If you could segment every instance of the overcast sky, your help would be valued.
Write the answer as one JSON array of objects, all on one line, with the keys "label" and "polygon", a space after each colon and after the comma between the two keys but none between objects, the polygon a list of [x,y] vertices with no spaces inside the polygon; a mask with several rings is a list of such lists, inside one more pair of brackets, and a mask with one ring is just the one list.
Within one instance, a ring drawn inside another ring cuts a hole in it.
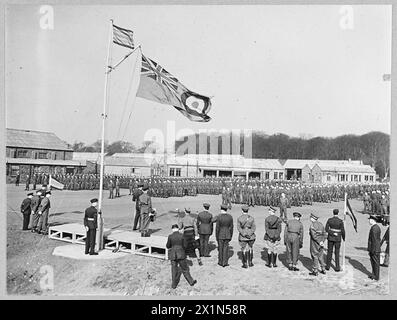
[{"label": "overcast sky", "polygon": [[[343,18],[339,6],[135,6],[54,6],[54,30],[40,29],[40,6],[9,6],[6,22],[6,59],[7,127],[55,132],[61,138],[69,142],[80,141],[91,143],[100,138],[106,53],[108,41],[109,19],[114,19],[114,24],[135,31],[135,42],[142,45],[143,53],[159,63],[191,90],[204,95],[213,96],[210,123],[192,123],[172,107],[137,98],[133,106],[131,96],[126,103],[135,58],[131,56],[111,76],[109,115],[106,136],[109,141],[124,139],[140,145],[147,130],[155,127],[166,131],[167,120],[174,120],[177,130],[184,128],[201,129],[258,129],[270,134],[281,132],[290,135],[335,136],[348,133],[361,134],[375,130],[390,133],[390,82],[383,81],[383,74],[391,73],[391,6],[353,6],[353,29],[342,29],[340,22]],[[114,63],[126,53],[126,49],[113,45],[112,55]],[[127,129],[123,128],[132,109],[132,113]]]}]

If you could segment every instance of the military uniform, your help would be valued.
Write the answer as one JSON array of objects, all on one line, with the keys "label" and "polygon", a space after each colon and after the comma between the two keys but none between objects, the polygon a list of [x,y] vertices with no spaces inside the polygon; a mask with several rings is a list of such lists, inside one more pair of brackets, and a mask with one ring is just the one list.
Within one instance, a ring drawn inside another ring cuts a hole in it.
[{"label": "military uniform", "polygon": [[[135,189],[133,194],[132,201],[136,202],[135,203],[135,215],[133,225],[133,230],[137,230],[139,228],[140,224],[140,211],[139,198],[143,191],[139,189]],[[142,187],[142,185],[138,185],[138,187]]]},{"label": "military uniform", "polygon": [[324,267],[325,267],[324,258],[324,242],[326,238],[325,228],[318,220],[317,216],[312,214],[311,217],[314,220],[311,225],[309,229],[310,243],[310,251],[313,262],[313,271],[309,274],[316,276],[320,268],[320,272],[325,274]]},{"label": "military uniform", "polygon": [[[253,245],[256,239],[255,230],[256,232],[256,227],[254,218],[248,214],[248,206],[243,206],[242,210],[245,213],[241,215],[237,220],[237,229],[239,233],[239,239],[238,237],[239,244],[242,250],[243,268],[247,268],[247,262],[250,267],[254,266],[252,262],[253,256]],[[248,251],[247,249],[248,244]]]},{"label": "military uniform", "polygon": [[328,219],[327,224],[326,222],[325,230],[328,235],[327,261],[326,265],[326,269],[329,270],[331,265],[332,255],[335,247],[335,271],[340,271],[340,251],[341,243],[342,239],[345,240],[345,231],[343,221],[335,215],[334,217]]},{"label": "military uniform", "polygon": [[[232,238],[233,232],[233,218],[230,214],[226,213],[220,213],[216,218],[216,237],[218,244],[218,264],[223,267],[228,266],[229,252],[229,243]],[[224,204],[220,207],[226,212],[227,208]]]},{"label": "military uniform", "polygon": [[175,289],[179,283],[181,274],[183,274],[188,283],[193,286],[196,282],[190,274],[188,264],[187,264],[185,251],[186,245],[185,239],[181,233],[176,231],[169,235],[167,241],[166,246],[168,250],[168,257],[171,262],[172,284],[172,288]]},{"label": "military uniform", "polygon": [[380,270],[380,260],[381,244],[380,246],[381,240],[381,230],[379,226],[380,225],[374,224],[370,229],[368,240],[368,245],[367,250],[369,254],[372,270],[372,275],[369,277],[375,280],[379,280]]},{"label": "military uniform", "polygon": [[[91,205],[90,207],[85,210],[84,222],[84,226],[86,227],[85,252],[85,254],[96,255],[95,250],[96,230],[98,226],[97,223],[98,213],[97,208]],[[97,199],[93,199],[92,198],[91,203],[93,203],[97,202]]]},{"label": "military uniform", "polygon": [[[148,194],[147,192],[143,192],[139,197],[140,217],[140,228],[139,228],[142,237],[146,237],[150,236],[148,232],[149,232],[150,216],[152,212],[152,205],[151,198]],[[149,189],[144,187],[144,191]]]},{"label": "military uniform", "polygon": [[[304,233],[303,225],[301,222],[295,219],[292,219],[287,222],[284,232],[284,242],[286,246],[287,256],[287,262],[289,266],[289,270],[298,271],[296,267],[298,261],[300,248],[302,248],[303,244],[303,231]],[[300,218],[300,213],[299,216]]]},{"label": "military uniform", "polygon": [[207,209],[199,213],[197,219],[197,228],[200,239],[200,250],[201,256],[208,257],[209,257],[209,239],[213,232],[213,218],[212,214],[208,211],[209,206],[206,206]]},{"label": "military uniform", "polygon": [[[277,259],[278,250],[281,239],[282,224],[282,220],[274,214],[268,216],[265,220],[265,234],[264,238],[265,242],[265,245],[267,249],[268,261],[267,266],[270,267],[273,265],[273,267],[277,267],[276,263]],[[268,210],[275,212],[275,209],[271,208]]]},{"label": "military uniform", "polygon": [[29,193],[27,198],[23,200],[22,204],[21,205],[21,212],[23,215],[23,225],[22,230],[28,230],[31,212],[32,211],[31,207],[32,203],[31,196],[33,196],[33,193]]},{"label": "military uniform", "polygon": [[38,233],[47,234],[48,220],[49,214],[49,210],[51,206],[50,204],[50,200],[48,196],[48,195],[52,195],[50,191],[45,192],[46,196],[41,200],[38,210],[40,216],[39,218],[37,230]]}]

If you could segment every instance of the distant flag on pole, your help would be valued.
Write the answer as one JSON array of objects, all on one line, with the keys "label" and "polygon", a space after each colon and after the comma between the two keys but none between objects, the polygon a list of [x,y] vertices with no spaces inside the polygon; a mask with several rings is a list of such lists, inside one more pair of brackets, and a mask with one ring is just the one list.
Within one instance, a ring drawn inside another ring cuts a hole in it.
[{"label": "distant flag on pole", "polygon": [[146,57],[142,54],[141,74],[139,87],[136,96],[163,104],[171,105],[185,116],[192,121],[201,122],[208,122],[211,118],[206,114],[210,111],[211,105],[210,98],[191,91],[179,82],[179,80],[172,75],[156,62]]},{"label": "distant flag on pole", "polygon": [[133,31],[122,28],[117,26],[113,24],[113,42],[118,45],[123,46],[130,49],[134,49],[133,32]]},{"label": "distant flag on pole", "polygon": [[346,205],[347,209],[345,213],[346,214],[350,217],[353,223],[353,226],[356,232],[357,232],[357,220],[354,214],[348,199],[346,199]]},{"label": "distant flag on pole", "polygon": [[60,190],[64,189],[64,184],[61,183],[55,179],[50,175],[49,180],[49,186],[54,188],[56,189],[60,189]]}]

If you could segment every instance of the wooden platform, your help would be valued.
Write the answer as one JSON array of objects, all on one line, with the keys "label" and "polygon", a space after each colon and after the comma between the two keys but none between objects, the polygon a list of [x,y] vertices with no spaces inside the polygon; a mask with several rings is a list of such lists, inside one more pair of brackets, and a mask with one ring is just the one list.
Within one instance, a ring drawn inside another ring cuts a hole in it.
[{"label": "wooden platform", "polygon": [[161,236],[152,235],[149,237],[141,237],[140,233],[136,232],[127,231],[119,230],[114,230],[105,237],[105,248],[111,249],[118,248],[123,252],[127,252],[135,254],[148,256],[158,258],[164,259],[168,259],[168,250],[166,247],[167,237]]},{"label": "wooden platform", "polygon": [[[113,250],[117,248],[122,252],[125,252],[140,255],[163,259],[168,259],[168,250],[166,247],[167,237],[153,235],[149,237],[141,237],[140,233],[136,232],[120,230],[111,230],[104,227],[104,243],[105,249]],[[49,238],[52,239],[68,242],[70,243],[85,244],[86,232],[84,225],[76,223],[72,223],[70,224],[66,224],[49,227]]]},{"label": "wooden platform", "polygon": [[[84,225],[76,223],[69,224],[65,224],[54,226],[49,227],[48,235],[50,239],[53,239],[72,243],[85,244],[86,232]],[[104,234],[109,233],[109,229],[104,228]]]}]

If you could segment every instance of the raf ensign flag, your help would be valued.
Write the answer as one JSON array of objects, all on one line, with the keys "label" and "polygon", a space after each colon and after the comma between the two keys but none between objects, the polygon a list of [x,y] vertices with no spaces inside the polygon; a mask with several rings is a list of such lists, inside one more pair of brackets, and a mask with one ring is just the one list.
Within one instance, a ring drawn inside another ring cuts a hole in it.
[{"label": "raf ensign flag", "polygon": [[211,119],[207,114],[211,107],[211,103],[210,98],[193,92],[188,89],[176,78],[168,72],[156,62],[146,57],[142,53],[142,59],[140,81],[139,87],[136,96],[160,103],[174,106],[175,108],[185,116],[192,121],[201,122],[207,122]]},{"label": "raf ensign flag", "polygon": [[134,49],[133,32],[133,31],[119,27],[113,24],[113,42],[118,45],[123,46],[130,49]]}]

